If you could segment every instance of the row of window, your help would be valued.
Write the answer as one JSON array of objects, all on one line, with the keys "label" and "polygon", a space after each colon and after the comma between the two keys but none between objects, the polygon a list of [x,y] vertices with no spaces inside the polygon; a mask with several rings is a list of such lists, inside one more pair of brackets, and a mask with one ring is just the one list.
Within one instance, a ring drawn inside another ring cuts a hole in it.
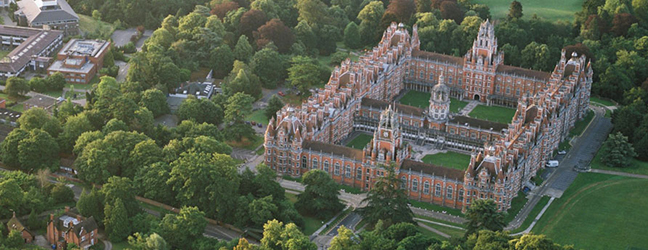
[{"label": "row of window", "polygon": [[[344,169],[344,174],[346,178],[352,178],[352,170],[351,165],[347,164]],[[341,175],[341,169],[342,171],[340,164],[336,162],[334,165],[333,174],[337,176]],[[313,158],[311,162],[311,169],[319,169],[319,163],[317,159],[318,158]],[[329,161],[325,160],[322,165],[322,170],[328,173],[330,169]],[[359,181],[362,177],[362,169],[357,167],[355,176]],[[308,159],[305,155],[302,158],[302,168],[306,168],[308,164]],[[367,168],[367,173],[369,173],[369,171]]]},{"label": "row of window", "polygon": [[[446,199],[452,199],[453,197],[453,188],[452,186],[448,186],[446,187],[446,191],[445,193]],[[425,181],[423,185],[423,194],[427,194],[426,195],[430,194],[430,185],[429,181]],[[416,192],[418,192],[418,179],[412,179],[411,187],[411,191]],[[437,183],[435,186],[435,190],[434,195],[438,197],[442,196],[441,191],[442,189],[441,184]],[[404,176],[400,178],[402,179],[401,186],[402,190],[408,188],[406,187],[407,181],[405,176]],[[463,189],[459,189],[458,194],[458,199],[461,203],[463,200],[464,191]]]}]

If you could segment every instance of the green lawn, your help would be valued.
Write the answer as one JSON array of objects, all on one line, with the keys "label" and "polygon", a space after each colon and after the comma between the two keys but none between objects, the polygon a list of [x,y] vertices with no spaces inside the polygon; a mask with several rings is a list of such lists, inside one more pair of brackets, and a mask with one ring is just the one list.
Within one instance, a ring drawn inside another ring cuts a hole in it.
[{"label": "green lawn", "polygon": [[554,201],[532,231],[537,234],[545,234],[556,242],[562,244],[574,244],[575,249],[640,249],[648,246],[648,237],[646,233],[646,223],[648,219],[648,197],[644,194],[648,187],[648,180],[593,173],[580,173],[573,183],[566,191],[561,198]]},{"label": "green lawn", "polygon": [[18,103],[20,104],[17,104],[11,107],[9,107],[9,109],[17,112],[21,112],[21,114],[24,110],[24,105],[22,103]]},{"label": "green lawn", "polygon": [[455,223],[454,222],[446,221],[438,219],[425,216],[417,215],[415,213],[414,217],[416,218],[419,218],[427,220],[441,223],[446,224],[463,228],[467,227],[466,226],[465,224]]},{"label": "green lawn", "polygon": [[3,58],[8,55],[11,51],[12,50],[0,50],[0,59]]},{"label": "green lawn", "polygon": [[263,144],[264,140],[264,138],[255,134],[253,138],[254,139],[243,138],[243,140],[239,141],[230,141],[226,142],[229,146],[234,147],[242,148],[250,150],[256,150],[259,146]]},{"label": "green lawn", "polygon": [[[583,0],[545,0],[541,1],[535,0],[518,0],[521,2],[523,9],[523,18],[527,19],[536,14],[540,17],[553,21],[560,20],[573,21],[574,17],[574,14],[582,9]],[[484,4],[488,6],[493,19],[503,19],[507,16],[511,1],[509,0],[474,0],[473,3],[478,4]]]},{"label": "green lawn", "polygon": [[589,109],[586,115],[583,120],[580,120],[576,122],[574,128],[571,129],[569,133],[572,136],[580,136],[583,132],[587,126],[592,120],[595,116],[593,111]]},{"label": "green lawn", "polygon": [[442,206],[426,202],[417,201],[410,198],[409,203],[413,206],[419,208],[436,211],[439,212],[446,211],[447,213],[448,214],[457,216],[462,217],[464,216],[461,211],[461,209],[456,209]]},{"label": "green lawn", "polygon": [[263,155],[265,151],[265,149],[262,145],[262,147],[258,147],[260,148],[255,152],[257,155]]},{"label": "green lawn", "polygon": [[132,247],[127,241],[123,241],[123,242],[116,243],[112,242],[112,249],[116,250],[129,249]]},{"label": "green lawn", "polygon": [[[313,233],[323,225],[322,220],[320,220],[316,218],[307,216],[303,216],[305,224],[304,234],[306,235],[310,235]],[[286,193],[285,195],[289,202],[293,203],[292,204],[296,203],[298,199],[296,194]]]},{"label": "green lawn", "polygon": [[590,102],[591,102],[599,104],[606,106],[615,106],[616,104],[614,102],[607,99],[603,99],[598,97],[590,97]]},{"label": "green lawn", "polygon": [[425,108],[429,106],[429,101],[431,94],[429,93],[411,90],[410,90],[398,101],[402,104],[421,108]]},{"label": "green lawn", "polygon": [[366,134],[360,134],[348,143],[345,145],[348,147],[350,147],[358,149],[362,149],[374,138],[370,135]]},{"label": "green lawn", "polygon": [[260,109],[255,111],[245,118],[246,121],[253,121],[257,123],[261,123],[265,126],[267,126],[269,121],[265,115],[265,111],[264,109]]},{"label": "green lawn", "polygon": [[504,222],[507,224],[512,221],[519,212],[523,207],[526,204],[527,200],[523,192],[518,192],[518,194],[511,202],[511,206],[512,207],[507,210],[507,215],[504,219]]},{"label": "green lawn", "polygon": [[365,193],[360,188],[348,186],[346,185],[338,184],[339,186],[340,192],[345,191],[343,192],[354,194],[360,194]]},{"label": "green lawn", "polygon": [[473,118],[490,121],[507,124],[511,122],[514,115],[515,115],[516,109],[509,108],[496,106],[492,106],[478,105],[468,115]]},{"label": "green lawn", "polygon": [[451,237],[455,237],[459,238],[463,237],[466,231],[448,227],[440,225],[430,223],[422,222],[419,221],[418,223],[421,223],[438,230],[451,236]]},{"label": "green lawn", "polygon": [[624,172],[628,173],[648,175],[648,162],[641,161],[635,158],[631,159],[631,166],[626,166],[628,167],[622,168],[610,167],[605,164],[601,162],[601,157],[602,157],[600,153],[603,148],[603,145],[597,154],[590,164],[591,168],[604,170]]},{"label": "green lawn", "polygon": [[549,202],[550,198],[549,196],[543,196],[538,202],[534,208],[531,211],[528,216],[518,229],[513,230],[512,233],[515,233],[523,231],[528,228],[540,212],[548,202]]},{"label": "green lawn", "polygon": [[458,112],[465,107],[465,106],[469,103],[465,101],[461,101],[457,99],[453,98],[451,98],[450,111],[451,112]]},{"label": "green lawn", "polygon": [[115,28],[112,24],[101,21],[98,21],[89,16],[78,14],[79,18],[79,26],[82,32],[91,34],[98,38],[105,39],[109,39],[113,32],[114,32]]},{"label": "green lawn", "polygon": [[471,157],[470,155],[462,154],[450,151],[445,153],[441,153],[430,155],[425,155],[422,159],[423,162],[452,168],[461,170],[465,170],[469,164]]}]

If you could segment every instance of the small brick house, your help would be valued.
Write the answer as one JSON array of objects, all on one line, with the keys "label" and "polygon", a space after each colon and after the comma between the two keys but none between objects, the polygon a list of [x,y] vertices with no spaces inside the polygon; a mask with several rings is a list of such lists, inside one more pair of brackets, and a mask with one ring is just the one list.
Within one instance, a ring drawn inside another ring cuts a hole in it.
[{"label": "small brick house", "polygon": [[9,232],[16,230],[20,232],[21,232],[22,239],[23,237],[25,243],[30,243],[35,240],[35,236],[33,233],[23,226],[21,222],[19,221],[14,212],[12,217],[7,223],[7,227]]},{"label": "small brick house", "polygon": [[66,213],[55,219],[54,215],[50,215],[50,219],[47,226],[47,233],[46,237],[49,244],[56,249],[65,249],[66,245],[70,243],[73,243],[83,249],[91,246],[97,243],[98,233],[98,226],[95,220],[92,216],[88,218],[84,218],[80,215],[71,213],[66,206]]}]

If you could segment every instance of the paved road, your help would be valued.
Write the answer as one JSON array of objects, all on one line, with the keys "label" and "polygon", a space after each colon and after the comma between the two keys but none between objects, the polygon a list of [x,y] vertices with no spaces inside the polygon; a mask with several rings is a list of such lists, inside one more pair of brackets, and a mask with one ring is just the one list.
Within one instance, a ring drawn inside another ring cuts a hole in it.
[{"label": "paved road", "polygon": [[351,212],[334,227],[327,235],[332,237],[337,236],[338,232],[338,230],[342,225],[349,229],[350,229],[354,230],[356,225],[362,220],[362,217],[356,212]]},{"label": "paved road", "polygon": [[111,242],[106,240],[102,240],[102,241],[104,245],[104,250],[111,250],[113,247]]},{"label": "paved road", "polygon": [[518,228],[523,223],[542,196],[546,195],[557,198],[560,198],[565,190],[569,187],[578,174],[572,169],[576,166],[588,166],[613,126],[609,118],[605,118],[605,109],[600,107],[590,106],[595,111],[595,117],[580,137],[572,142],[572,149],[560,161],[559,167],[549,170],[552,171],[549,177],[542,186],[532,191],[529,195],[530,197],[527,203],[509,225],[505,229],[510,230]]}]

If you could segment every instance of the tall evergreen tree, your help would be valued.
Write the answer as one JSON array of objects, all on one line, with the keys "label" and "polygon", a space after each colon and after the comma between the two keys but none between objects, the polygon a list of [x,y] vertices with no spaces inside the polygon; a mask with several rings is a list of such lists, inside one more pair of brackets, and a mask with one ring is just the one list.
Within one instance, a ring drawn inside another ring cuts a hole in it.
[{"label": "tall evergreen tree", "polygon": [[404,222],[413,222],[413,214],[408,205],[407,195],[404,189],[401,189],[401,180],[396,176],[393,166],[385,166],[387,172],[385,176],[379,177],[373,188],[369,192],[363,202],[367,202],[367,206],[360,209],[360,212],[371,226],[381,220],[385,221],[385,225],[389,225]]},{"label": "tall evergreen tree", "polygon": [[88,217],[93,216],[98,223],[103,223],[104,213],[104,206],[103,202],[104,198],[102,193],[95,188],[93,188],[89,193],[84,190],[81,194],[80,198],[77,202],[76,206],[79,211],[83,216]]},{"label": "tall evergreen tree", "polygon": [[361,47],[361,39],[358,25],[354,22],[350,22],[346,27],[344,31],[344,42],[346,47],[352,49],[357,49]]},{"label": "tall evergreen tree", "polygon": [[276,95],[272,95],[272,96],[268,102],[268,104],[266,108],[265,109],[265,116],[269,119],[273,117],[276,117],[276,112],[280,110],[284,105],[284,104],[280,97]]},{"label": "tall evergreen tree", "polygon": [[628,141],[628,137],[625,136],[620,132],[609,135],[607,140],[603,143],[601,152],[602,154],[601,161],[608,166],[622,168],[631,166],[631,158],[637,156],[632,145]]},{"label": "tall evergreen tree", "polygon": [[128,214],[124,205],[124,204],[118,197],[113,204],[107,204],[105,208],[105,218],[104,222],[105,226],[105,230],[107,234],[109,239],[114,242],[120,242],[126,239],[131,232],[130,231],[131,226],[129,222]]},{"label": "tall evergreen tree", "polygon": [[511,2],[508,15],[508,19],[518,19],[522,17],[523,15],[522,11],[523,11],[522,5],[519,1],[515,0],[512,2]]},{"label": "tall evergreen tree", "polygon": [[493,200],[489,199],[474,199],[470,207],[467,211],[466,216],[468,220],[466,236],[484,229],[494,231],[500,231],[505,227],[504,219],[505,213],[498,212],[497,206]]},{"label": "tall evergreen tree", "polygon": [[249,42],[248,37],[244,35],[241,35],[238,40],[233,52],[234,52],[234,58],[239,61],[248,62],[252,55],[253,55],[254,51],[252,47]]}]

